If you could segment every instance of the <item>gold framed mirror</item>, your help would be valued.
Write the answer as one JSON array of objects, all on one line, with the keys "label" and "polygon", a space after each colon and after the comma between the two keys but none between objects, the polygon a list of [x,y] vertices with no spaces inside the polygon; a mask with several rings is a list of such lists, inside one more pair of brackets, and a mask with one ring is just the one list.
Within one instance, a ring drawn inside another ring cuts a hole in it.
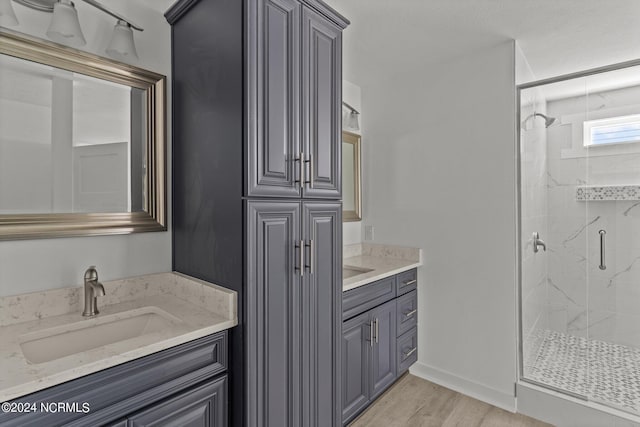
[{"label": "gold framed mirror", "polygon": [[343,173],[342,183],[343,187],[343,222],[361,221],[362,217],[361,184],[361,136],[347,131],[342,131],[342,151]]},{"label": "gold framed mirror", "polygon": [[166,76],[5,29],[0,29],[0,240],[106,235],[166,230]]}]

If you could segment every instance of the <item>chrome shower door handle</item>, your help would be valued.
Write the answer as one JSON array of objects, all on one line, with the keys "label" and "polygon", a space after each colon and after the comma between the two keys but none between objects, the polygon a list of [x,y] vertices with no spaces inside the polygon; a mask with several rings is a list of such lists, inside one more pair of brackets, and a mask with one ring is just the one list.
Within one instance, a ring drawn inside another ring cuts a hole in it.
[{"label": "chrome shower door handle", "polygon": [[601,230],[599,231],[600,239],[600,262],[599,269],[602,270],[606,270],[605,250],[606,240],[605,241],[606,232],[605,230]]},{"label": "chrome shower door handle", "polygon": [[540,237],[538,232],[534,232],[533,235],[533,251],[534,253],[538,253],[540,245],[542,247],[545,252],[546,250],[546,244]]}]

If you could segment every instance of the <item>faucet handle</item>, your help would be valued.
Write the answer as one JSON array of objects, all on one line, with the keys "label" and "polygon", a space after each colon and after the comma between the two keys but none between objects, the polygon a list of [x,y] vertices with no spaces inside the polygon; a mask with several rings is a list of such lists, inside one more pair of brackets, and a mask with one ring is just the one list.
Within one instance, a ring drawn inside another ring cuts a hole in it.
[{"label": "faucet handle", "polygon": [[84,276],[85,281],[89,281],[98,280],[98,273],[96,269],[96,266],[91,266],[85,271]]}]

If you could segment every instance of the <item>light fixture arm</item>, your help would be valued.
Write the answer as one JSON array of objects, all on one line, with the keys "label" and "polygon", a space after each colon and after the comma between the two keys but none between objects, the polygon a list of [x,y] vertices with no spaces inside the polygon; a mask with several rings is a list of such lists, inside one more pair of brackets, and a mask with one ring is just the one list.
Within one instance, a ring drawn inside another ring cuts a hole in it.
[{"label": "light fixture arm", "polygon": [[360,114],[360,112],[356,110],[356,109],[346,102],[344,101],[342,101],[342,105],[351,110],[351,114]]},{"label": "light fixture arm", "polygon": [[134,24],[131,20],[124,17],[118,13],[109,9],[104,5],[100,3],[95,0],[81,0],[98,9],[107,14],[117,19],[125,22],[132,28],[138,31],[144,31],[143,28],[138,25]]}]

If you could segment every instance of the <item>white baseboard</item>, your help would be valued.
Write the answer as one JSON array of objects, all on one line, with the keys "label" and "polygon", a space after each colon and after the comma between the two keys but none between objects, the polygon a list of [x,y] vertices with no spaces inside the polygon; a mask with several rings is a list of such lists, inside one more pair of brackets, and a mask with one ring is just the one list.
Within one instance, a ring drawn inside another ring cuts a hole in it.
[{"label": "white baseboard", "polygon": [[442,371],[417,361],[410,369],[410,373],[414,375],[450,389],[474,398],[505,410],[511,412],[516,412],[516,400],[515,396],[502,392],[460,377],[448,372]]}]

